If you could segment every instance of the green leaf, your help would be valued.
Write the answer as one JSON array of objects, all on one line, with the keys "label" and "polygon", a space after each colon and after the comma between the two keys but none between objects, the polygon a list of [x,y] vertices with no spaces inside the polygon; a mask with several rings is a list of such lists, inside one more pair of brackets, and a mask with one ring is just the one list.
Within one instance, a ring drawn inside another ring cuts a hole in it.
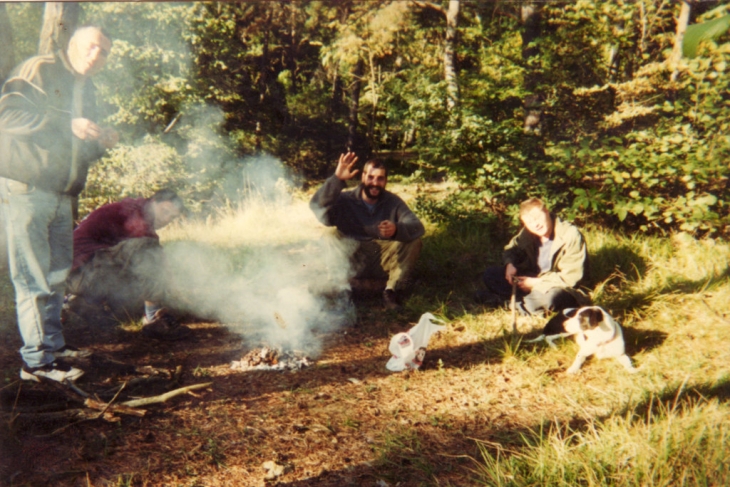
[{"label": "green leaf", "polygon": [[699,24],[694,24],[688,27],[683,38],[682,51],[684,56],[690,58],[696,57],[699,43],[703,40],[716,38],[725,33],[730,27],[730,14],[713,20]]}]

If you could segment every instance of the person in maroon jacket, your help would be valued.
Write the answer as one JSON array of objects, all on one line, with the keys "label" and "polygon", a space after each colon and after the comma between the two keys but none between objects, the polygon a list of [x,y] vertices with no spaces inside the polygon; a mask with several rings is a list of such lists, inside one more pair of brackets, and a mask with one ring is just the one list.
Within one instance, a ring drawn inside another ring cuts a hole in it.
[{"label": "person in maroon jacket", "polygon": [[106,304],[113,309],[122,309],[137,305],[144,299],[145,318],[142,333],[149,337],[163,339],[177,339],[187,335],[190,330],[176,321],[162,306],[166,288],[164,264],[165,260],[156,230],[165,226],[186,211],[183,202],[173,190],[162,189],[149,198],[125,199],[121,201],[104,205],[90,213],[73,232],[73,261],[72,270],[67,281],[67,290],[81,306]]}]

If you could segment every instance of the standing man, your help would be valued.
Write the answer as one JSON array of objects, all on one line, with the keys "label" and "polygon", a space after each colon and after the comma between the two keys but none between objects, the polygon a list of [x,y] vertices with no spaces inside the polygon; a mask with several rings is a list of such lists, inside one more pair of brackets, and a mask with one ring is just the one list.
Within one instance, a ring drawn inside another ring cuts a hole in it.
[{"label": "standing man", "polygon": [[477,293],[477,299],[488,304],[501,305],[510,299],[513,282],[517,287],[517,299],[521,304],[522,310],[530,314],[547,311],[555,311],[579,306],[588,301],[587,296],[578,288],[587,276],[588,253],[584,238],[580,231],[572,224],[552,215],[543,201],[537,198],[531,198],[520,204],[520,218],[524,226],[505,248],[503,258],[505,265],[487,268],[483,276],[483,280],[488,290]]},{"label": "standing man", "polygon": [[62,331],[61,316],[65,282],[72,263],[73,200],[84,187],[89,166],[118,141],[117,132],[97,126],[94,87],[90,78],[104,66],[111,47],[111,40],[97,27],[82,27],[75,31],[65,52],[33,57],[16,68],[3,86],[0,98],[0,189],[6,230],[10,272],[15,291],[18,324],[23,343],[20,352],[24,362],[20,375],[23,380],[51,379],[59,382],[78,379],[84,372],[57,359],[86,356],[90,353],[66,345]]},{"label": "standing man", "polygon": [[142,333],[148,337],[167,340],[180,339],[189,334],[190,329],[182,325],[168,313],[162,305],[168,283],[164,254],[156,230],[161,229],[184,212],[185,207],[180,197],[173,190],[163,189],[148,198],[128,198],[121,201],[104,205],[90,213],[73,232],[73,269],[68,279],[68,292],[74,296],[71,306],[105,302],[113,308],[135,306],[144,301],[145,315]]},{"label": "standing man", "polygon": [[383,295],[386,308],[394,309],[399,306],[397,293],[401,291],[414,267],[422,247],[421,237],[425,232],[423,224],[399,197],[385,189],[387,182],[387,170],[381,162],[374,159],[366,162],[362,173],[361,182],[355,189],[343,192],[347,181],[355,177],[359,170],[354,168],[358,159],[354,153],[350,152],[341,155],[335,172],[314,195],[310,202],[310,207],[321,222],[328,226],[335,226],[341,236],[354,240],[359,244],[355,254],[357,277],[383,276],[388,279]]}]

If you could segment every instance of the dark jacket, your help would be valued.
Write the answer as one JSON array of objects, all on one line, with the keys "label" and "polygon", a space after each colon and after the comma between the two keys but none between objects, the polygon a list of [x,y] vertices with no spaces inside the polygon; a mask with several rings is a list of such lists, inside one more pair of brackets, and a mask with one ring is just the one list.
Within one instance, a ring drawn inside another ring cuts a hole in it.
[{"label": "dark jacket", "polygon": [[[96,141],[84,141],[74,137],[71,127],[75,78],[74,73],[64,54],[36,56],[24,62],[13,71],[3,87],[0,96],[0,176],[29,184],[46,190],[76,195],[83,189],[89,166],[104,153],[104,148]],[[96,120],[95,96],[93,83],[88,78],[83,82],[81,113],[74,116]],[[74,139],[76,144],[75,155],[73,149]]]},{"label": "dark jacket", "polygon": [[518,270],[518,275],[530,274],[538,276],[538,283],[533,289],[542,292],[546,292],[555,287],[564,288],[580,300],[586,296],[577,288],[588,278],[588,256],[587,247],[583,236],[577,227],[556,217],[552,217],[554,222],[554,236],[551,248],[551,269],[546,272],[539,273],[537,258],[540,239],[524,228],[515,236],[505,248],[503,259],[505,264],[512,263]]},{"label": "dark jacket", "polygon": [[405,242],[411,242],[421,237],[425,232],[423,224],[401,199],[392,193],[384,190],[372,210],[362,200],[362,184],[349,191],[343,191],[347,183],[332,175],[314,195],[310,202],[310,207],[320,222],[328,226],[336,226],[339,231],[346,236],[360,241],[380,239],[378,226],[382,221],[389,220],[395,223],[397,229],[395,235],[389,239]]},{"label": "dark jacket", "polygon": [[93,211],[83,220],[79,224],[73,233],[73,270],[88,262],[96,251],[112,247],[127,239],[146,237],[158,239],[154,226],[154,218],[148,207],[150,198],[128,198],[121,201],[104,205]]}]

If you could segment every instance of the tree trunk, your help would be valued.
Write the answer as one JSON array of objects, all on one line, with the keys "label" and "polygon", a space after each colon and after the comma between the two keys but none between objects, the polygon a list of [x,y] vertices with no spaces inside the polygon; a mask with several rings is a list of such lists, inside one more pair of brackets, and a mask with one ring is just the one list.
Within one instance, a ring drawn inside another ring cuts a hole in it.
[{"label": "tree trunk", "polygon": [[[272,10],[267,8],[266,11],[266,19],[264,25],[262,53],[259,59],[259,77],[258,81],[260,114],[265,113],[265,106],[267,102],[267,95],[269,79],[269,48],[272,19]],[[256,153],[260,153],[263,145],[262,141],[263,137],[262,122],[260,119],[256,121],[255,140],[255,149]]]},{"label": "tree trunk", "polygon": [[8,17],[5,3],[0,3],[0,43],[3,47],[0,51],[0,87],[2,85],[9,75],[15,65],[12,32],[9,17]]},{"label": "tree trunk", "polygon": [[[620,81],[621,77],[621,45],[617,42],[611,46],[608,58],[608,80],[612,82]],[[623,19],[619,19],[614,25],[614,29],[617,34],[622,35],[625,30],[625,23]]]},{"label": "tree trunk", "polygon": [[447,24],[446,28],[444,48],[444,74],[447,87],[447,106],[450,111],[458,105],[459,101],[459,87],[455,64],[458,20],[460,5],[460,0],[450,0],[448,9],[446,13],[446,20]]},{"label": "tree trunk", "polygon": [[540,31],[540,17],[537,5],[531,2],[527,2],[521,6],[522,36],[522,56],[524,63],[527,67],[524,79],[524,87],[527,94],[523,102],[524,110],[523,133],[528,134],[539,135],[542,131],[542,96],[537,92],[539,84],[539,76],[535,69],[532,68],[529,61],[538,54],[538,49],[531,43],[538,38]]},{"label": "tree trunk", "polygon": [[669,66],[672,71],[671,78],[673,82],[677,80],[679,73],[678,67],[682,54],[682,45],[685,33],[689,22],[691,10],[691,0],[684,0],[681,4],[681,8],[677,22],[675,39],[671,56],[669,62]]},{"label": "tree trunk", "polygon": [[288,51],[288,67],[291,74],[291,85],[290,92],[296,94],[299,90],[298,86],[297,71],[298,48],[299,44],[297,38],[297,26],[298,8],[297,3],[293,2],[289,5],[290,11],[290,43]]},{"label": "tree trunk", "polygon": [[74,2],[46,2],[43,19],[43,24],[41,32],[38,53],[42,55],[45,54],[50,54],[60,49],[65,51],[71,36],[77,27],[80,9],[79,4]]},{"label": "tree trunk", "polygon": [[360,58],[355,67],[353,74],[353,81],[350,90],[350,102],[349,113],[348,134],[347,149],[353,151],[356,149],[356,144],[358,124],[358,119],[360,95],[362,87],[362,77],[364,66],[364,61]]}]

